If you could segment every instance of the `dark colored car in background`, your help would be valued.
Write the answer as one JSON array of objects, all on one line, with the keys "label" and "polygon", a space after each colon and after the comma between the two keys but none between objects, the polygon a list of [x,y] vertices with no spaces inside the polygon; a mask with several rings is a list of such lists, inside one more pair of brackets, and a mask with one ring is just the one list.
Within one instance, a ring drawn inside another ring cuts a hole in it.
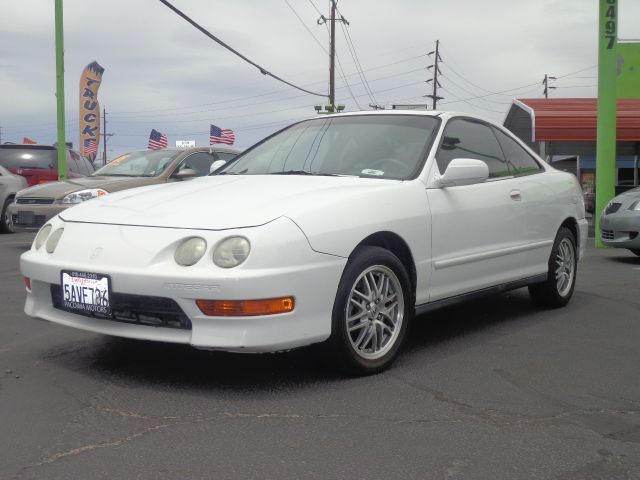
[{"label": "dark colored car in background", "polygon": [[[58,181],[57,149],[55,146],[43,145],[3,144],[0,147],[0,166],[4,167],[13,173],[25,177],[29,186],[50,182]],[[77,178],[89,175],[95,170],[91,162],[72,150],[66,149],[67,170],[68,178]]]}]

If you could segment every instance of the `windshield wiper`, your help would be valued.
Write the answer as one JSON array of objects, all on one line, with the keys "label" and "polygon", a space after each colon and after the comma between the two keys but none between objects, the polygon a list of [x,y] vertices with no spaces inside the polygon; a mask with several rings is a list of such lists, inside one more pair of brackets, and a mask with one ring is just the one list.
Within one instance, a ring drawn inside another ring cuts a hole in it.
[{"label": "windshield wiper", "polygon": [[313,172],[302,170],[286,170],[288,171],[277,172],[273,172],[269,174],[276,175],[301,175],[322,176],[340,176],[340,175],[332,173]]}]

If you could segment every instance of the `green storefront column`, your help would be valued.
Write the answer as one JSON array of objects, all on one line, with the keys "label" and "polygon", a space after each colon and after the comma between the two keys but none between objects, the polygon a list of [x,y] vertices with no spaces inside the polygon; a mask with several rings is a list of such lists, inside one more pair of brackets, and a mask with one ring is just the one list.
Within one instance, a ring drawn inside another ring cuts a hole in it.
[{"label": "green storefront column", "polygon": [[55,37],[56,59],[56,87],[57,109],[57,143],[58,165],[58,179],[63,180],[67,178],[66,150],[65,125],[64,83],[64,56],[63,33],[63,9],[62,0],[55,0]]}]

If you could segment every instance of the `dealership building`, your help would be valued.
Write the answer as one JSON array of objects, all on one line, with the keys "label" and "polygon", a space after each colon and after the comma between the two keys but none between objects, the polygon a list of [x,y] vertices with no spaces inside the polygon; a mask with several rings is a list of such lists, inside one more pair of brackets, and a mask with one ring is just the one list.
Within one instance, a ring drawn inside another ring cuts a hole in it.
[{"label": "dealership building", "polygon": [[[555,167],[576,174],[580,181],[585,192],[592,193],[595,189],[596,164],[597,98],[554,98],[552,99],[518,99],[513,101],[504,122],[505,126]],[[640,99],[618,99],[617,107],[616,191],[622,191],[639,184],[638,160],[640,153]]]}]

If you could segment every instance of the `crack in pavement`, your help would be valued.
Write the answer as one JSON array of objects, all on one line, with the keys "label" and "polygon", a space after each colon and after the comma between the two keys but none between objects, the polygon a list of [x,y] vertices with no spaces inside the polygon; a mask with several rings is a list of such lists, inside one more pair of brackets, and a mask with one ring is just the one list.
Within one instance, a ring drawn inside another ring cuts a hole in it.
[{"label": "crack in pavement", "polygon": [[162,424],[160,425],[156,425],[122,438],[110,442],[91,444],[69,450],[64,452],[60,452],[49,456],[37,463],[29,465],[23,468],[23,470],[53,463],[63,458],[80,454],[87,451],[103,448],[115,447],[131,441],[144,435],[150,432],[166,428],[170,426],[169,424]]}]

